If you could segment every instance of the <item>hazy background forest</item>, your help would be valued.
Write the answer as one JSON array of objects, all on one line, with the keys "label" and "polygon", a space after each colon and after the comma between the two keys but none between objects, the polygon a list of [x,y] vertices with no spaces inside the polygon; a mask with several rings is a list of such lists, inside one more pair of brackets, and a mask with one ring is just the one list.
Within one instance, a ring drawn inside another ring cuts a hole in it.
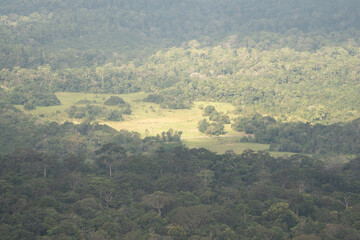
[{"label": "hazy background forest", "polygon": [[171,0],[1,0],[0,8],[0,235],[4,239],[193,239],[355,239],[360,239],[360,45],[360,4],[355,0],[320,0],[314,1],[252,0]]}]

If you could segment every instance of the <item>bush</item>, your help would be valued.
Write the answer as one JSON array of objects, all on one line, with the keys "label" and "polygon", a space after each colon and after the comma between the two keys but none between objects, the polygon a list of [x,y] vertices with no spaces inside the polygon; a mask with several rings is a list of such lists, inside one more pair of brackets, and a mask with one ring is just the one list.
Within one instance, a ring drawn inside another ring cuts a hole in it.
[{"label": "bush", "polygon": [[28,102],[24,104],[24,109],[29,111],[32,110],[36,109],[35,105],[30,102]]},{"label": "bush", "polygon": [[[118,115],[119,114],[131,114],[132,110],[131,112],[130,105],[127,103],[126,103],[124,99],[120,97],[116,96],[111,96],[109,99],[104,102],[104,105],[113,106],[118,106],[120,109],[119,113],[115,113]],[[121,117],[122,119],[122,116]]]},{"label": "bush", "polygon": [[230,117],[226,115],[224,115],[216,111],[214,111],[210,114],[209,119],[212,121],[220,122],[224,124],[230,124]]},{"label": "bush", "polygon": [[123,119],[122,113],[118,110],[113,110],[109,112],[108,112],[107,116],[107,120],[114,121],[122,121]]},{"label": "bush", "polygon": [[182,96],[164,95],[153,94],[149,94],[148,97],[144,98],[143,101],[146,102],[151,102],[159,104],[161,108],[178,109],[187,109],[191,107],[192,102]]},{"label": "bush", "polygon": [[104,102],[104,105],[112,106],[116,106],[126,104],[125,100],[123,98],[116,96],[112,96]]},{"label": "bush", "polygon": [[73,106],[72,106],[66,110],[70,118],[76,118],[80,119],[84,118],[93,119],[101,117],[101,118],[112,121],[121,121],[123,120],[122,111],[120,110],[109,110],[104,107],[102,107],[91,105],[87,105],[83,107]]},{"label": "bush", "polygon": [[204,110],[204,114],[202,115],[206,116],[210,116],[214,111],[216,111],[214,106],[210,105],[209,105],[205,107]]},{"label": "bush", "polygon": [[204,119],[198,122],[198,127],[199,131],[205,133],[209,135],[215,135],[217,136],[225,133],[224,131],[224,127],[223,123],[219,122],[216,122],[210,123],[206,121],[208,120]]}]

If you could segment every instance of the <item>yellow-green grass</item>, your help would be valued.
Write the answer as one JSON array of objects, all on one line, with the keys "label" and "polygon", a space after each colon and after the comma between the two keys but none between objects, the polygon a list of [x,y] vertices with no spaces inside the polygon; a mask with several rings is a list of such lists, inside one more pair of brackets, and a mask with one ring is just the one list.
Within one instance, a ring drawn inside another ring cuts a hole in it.
[{"label": "yellow-green grass", "polygon": [[[38,107],[33,111],[24,111],[35,116],[41,116],[46,120],[59,122],[70,121],[77,123],[81,122],[81,119],[70,119],[65,111],[69,107],[76,104],[79,100],[88,100],[99,106],[104,106],[103,103],[111,96],[117,95],[121,97],[131,105],[132,115],[124,115],[124,121],[117,122],[113,121],[107,121],[100,119],[96,119],[99,123],[108,125],[118,130],[125,129],[129,131],[134,131],[139,133],[144,137],[147,133],[151,135],[161,134],[162,131],[167,131],[171,128],[175,130],[183,132],[182,136],[184,143],[190,147],[195,148],[203,147],[215,152],[222,153],[228,150],[232,150],[237,153],[241,153],[244,149],[263,150],[268,150],[270,146],[265,144],[243,143],[239,142],[240,137],[244,135],[231,129],[230,124],[225,125],[226,134],[219,137],[210,137],[198,131],[197,127],[198,121],[204,119],[202,107],[209,105],[215,106],[216,110],[228,114],[230,118],[237,117],[232,113],[235,108],[232,104],[227,103],[196,101],[191,109],[183,109],[175,110],[162,108],[157,104],[140,101],[148,95],[145,93],[121,94],[100,94],[60,92],[56,94],[62,104],[58,106],[44,107]],[[107,108],[117,108],[107,106]]]},{"label": "yellow-green grass", "polygon": [[229,137],[212,137],[210,138],[202,138],[184,139],[183,142],[188,146],[191,148],[200,148],[202,147],[221,154],[225,153],[227,151],[231,150],[239,154],[243,152],[244,150],[251,149],[257,151],[266,151],[269,149],[269,145],[265,144],[247,143],[240,143],[239,138]]}]

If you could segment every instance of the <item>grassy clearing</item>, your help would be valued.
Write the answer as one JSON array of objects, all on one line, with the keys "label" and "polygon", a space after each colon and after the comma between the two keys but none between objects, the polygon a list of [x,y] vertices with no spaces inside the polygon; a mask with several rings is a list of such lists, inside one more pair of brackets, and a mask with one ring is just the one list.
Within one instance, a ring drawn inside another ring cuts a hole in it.
[{"label": "grassy clearing", "polygon": [[257,151],[264,150],[268,150],[270,146],[266,144],[244,143],[239,142],[239,138],[229,137],[212,137],[210,138],[187,139],[182,140],[188,146],[192,148],[200,148],[202,147],[210,150],[211,151],[216,152],[222,154],[229,150],[231,150],[235,152],[236,153],[241,153],[245,150],[247,149],[251,149]]},{"label": "grassy clearing", "polygon": [[[166,109],[162,109],[158,104],[141,102],[141,99],[146,97],[146,93],[136,93],[132,94],[117,94],[131,105],[132,115],[124,115],[125,121],[118,122],[112,121],[98,121],[102,124],[106,124],[118,130],[124,129],[137,132],[144,136],[147,130],[152,136],[171,129],[183,131],[182,135],[184,143],[190,147],[195,148],[203,147],[215,152],[223,153],[230,149],[239,154],[245,149],[262,150],[268,150],[270,146],[265,144],[243,143],[239,142],[239,138],[244,134],[232,130],[229,124],[225,126],[226,134],[220,137],[210,137],[198,131],[197,126],[198,121],[204,118],[201,106],[213,105],[219,112],[223,112],[228,114],[231,119],[236,116],[232,113],[235,107],[232,104],[224,103],[197,101],[191,109],[182,109],[178,110]],[[98,94],[76,93],[61,92],[56,94],[62,104],[61,106],[42,107],[38,107],[33,111],[24,111],[38,117],[43,118],[47,120],[59,122],[70,121],[78,123],[82,119],[70,119],[65,111],[69,107],[76,104],[79,100],[88,100],[99,106],[104,106],[103,103],[110,97],[116,94]],[[107,106],[107,108],[117,108]]]}]

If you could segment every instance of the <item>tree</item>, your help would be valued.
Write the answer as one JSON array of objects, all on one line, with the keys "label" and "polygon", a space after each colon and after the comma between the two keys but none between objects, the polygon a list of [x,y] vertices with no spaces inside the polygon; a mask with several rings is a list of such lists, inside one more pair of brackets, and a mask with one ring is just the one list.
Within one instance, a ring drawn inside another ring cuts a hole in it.
[{"label": "tree", "polygon": [[48,172],[48,168],[51,166],[55,164],[55,158],[53,154],[50,154],[48,153],[43,152],[38,155],[38,161],[42,164],[43,170],[43,177],[46,178],[47,178]]},{"label": "tree", "polygon": [[211,216],[209,212],[209,207],[204,205],[197,205],[195,206],[185,207],[181,207],[177,208],[171,217],[172,222],[181,226],[189,233],[192,234],[206,224],[211,220]]},{"label": "tree", "polygon": [[112,171],[113,165],[115,162],[119,162],[121,160],[126,156],[126,152],[124,148],[121,146],[115,143],[107,143],[102,146],[99,150],[95,151],[95,153],[98,157],[98,160],[100,164],[100,166],[103,164],[107,165],[109,169],[109,176],[111,179],[112,175]]},{"label": "tree", "polygon": [[182,226],[178,225],[174,225],[176,226],[171,226],[168,231],[168,235],[172,237],[176,240],[182,240],[186,239],[186,235],[187,235],[185,230]]},{"label": "tree", "polygon": [[224,124],[221,122],[216,122],[210,123],[205,119],[202,120],[198,122],[198,127],[199,131],[207,134],[211,136],[213,135],[217,135],[216,136],[226,133],[224,131]]},{"label": "tree", "polygon": [[224,126],[222,122],[217,123],[213,122],[215,123],[211,123],[207,128],[205,132],[207,134],[211,136],[212,135],[217,135],[215,136],[221,135],[225,133],[224,130]]},{"label": "tree", "polygon": [[199,131],[205,133],[210,124],[208,123],[206,119],[204,119],[198,122],[198,127]]},{"label": "tree", "polygon": [[209,105],[205,107],[204,110],[204,114],[202,115],[206,116],[210,116],[214,111],[216,111],[214,106],[210,105]]},{"label": "tree", "polygon": [[274,204],[266,211],[262,214],[265,219],[272,222],[280,224],[281,227],[286,231],[287,231],[296,225],[298,221],[298,218],[293,211],[290,210],[288,204],[283,202],[279,202],[279,203]]},{"label": "tree", "polygon": [[162,210],[171,204],[174,200],[173,196],[170,194],[165,192],[157,191],[153,193],[145,196],[142,199],[142,203],[146,206],[148,206],[154,208],[158,211],[159,216],[162,216]]},{"label": "tree", "polygon": [[124,99],[120,97],[116,96],[112,96],[104,102],[104,105],[113,106],[122,105],[126,103]]}]

